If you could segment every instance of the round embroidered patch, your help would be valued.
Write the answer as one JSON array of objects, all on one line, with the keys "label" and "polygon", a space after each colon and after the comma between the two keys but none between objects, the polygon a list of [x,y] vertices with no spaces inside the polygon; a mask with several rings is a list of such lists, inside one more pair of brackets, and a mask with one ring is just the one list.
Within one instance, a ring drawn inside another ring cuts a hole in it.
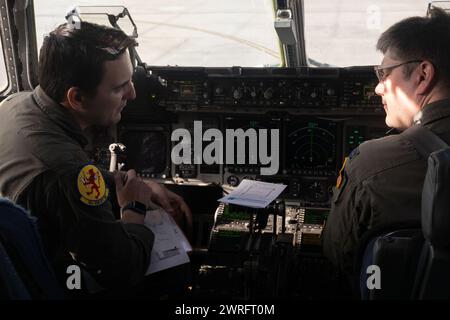
[{"label": "round embroidered patch", "polygon": [[103,204],[106,200],[108,196],[109,192],[108,188],[107,188],[103,177],[99,169],[93,165],[86,165],[81,169],[77,180],[77,184],[79,192],[81,196],[80,200],[84,203],[91,206],[97,206]]}]

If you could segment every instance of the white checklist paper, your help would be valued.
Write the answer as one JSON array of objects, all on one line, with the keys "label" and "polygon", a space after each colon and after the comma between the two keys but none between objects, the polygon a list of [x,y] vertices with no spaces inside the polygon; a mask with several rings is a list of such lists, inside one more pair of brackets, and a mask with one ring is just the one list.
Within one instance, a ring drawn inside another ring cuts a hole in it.
[{"label": "white checklist paper", "polygon": [[146,273],[146,275],[150,274],[179,265],[190,262],[187,252],[192,251],[192,248],[181,230],[171,216],[161,208],[147,211],[145,218],[144,223],[154,233],[154,244],[152,249],[150,265]]},{"label": "white checklist paper", "polygon": [[286,187],[286,185],[244,179],[239,185],[236,189],[226,196],[218,200],[218,201],[226,203],[239,205],[254,208],[264,208],[266,207],[281,194]]}]

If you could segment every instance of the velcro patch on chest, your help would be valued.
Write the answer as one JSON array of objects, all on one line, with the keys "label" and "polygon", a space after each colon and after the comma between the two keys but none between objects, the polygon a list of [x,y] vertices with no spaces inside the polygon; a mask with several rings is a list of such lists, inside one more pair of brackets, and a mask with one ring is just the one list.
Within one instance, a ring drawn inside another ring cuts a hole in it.
[{"label": "velcro patch on chest", "polygon": [[85,165],[80,171],[77,180],[77,184],[78,190],[81,196],[80,200],[84,203],[90,206],[97,206],[103,204],[106,200],[109,194],[109,190],[106,186],[105,181],[101,172],[96,166],[92,165]]}]

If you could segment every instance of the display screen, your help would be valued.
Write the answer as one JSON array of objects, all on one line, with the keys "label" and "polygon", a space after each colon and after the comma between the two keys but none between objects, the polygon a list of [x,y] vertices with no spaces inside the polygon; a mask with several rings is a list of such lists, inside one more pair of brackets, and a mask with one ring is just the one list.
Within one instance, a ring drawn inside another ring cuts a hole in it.
[{"label": "display screen", "polygon": [[[264,152],[264,156],[269,157],[271,162],[275,161],[278,163],[280,162],[279,157],[282,151],[280,142],[281,138],[281,121],[278,119],[237,119],[232,117],[225,119],[225,125],[226,129],[232,129],[236,130],[241,129],[246,133],[251,131],[256,134],[250,138],[245,136],[245,142],[244,157],[245,163],[239,163],[238,156],[240,153],[237,148],[238,144],[237,139],[230,141],[234,149],[234,159],[233,164],[229,164],[228,167],[231,172],[252,173],[258,173],[260,172],[259,168],[268,166],[267,164],[261,165],[261,158],[260,141],[262,132],[260,130],[266,131],[266,151]],[[278,130],[278,140],[272,142],[272,130]],[[274,147],[277,150],[276,154],[272,154],[271,152]],[[251,144],[254,147],[255,153],[250,152],[251,148]],[[228,150],[224,151],[226,155]]]},{"label": "display screen", "polygon": [[296,122],[288,125],[287,140],[287,162],[287,168],[290,173],[321,175],[325,175],[336,171],[337,149],[337,124],[330,121],[312,120],[310,121]]},{"label": "display screen", "polygon": [[165,173],[167,166],[167,153],[168,140],[167,133],[162,130],[124,130],[121,135],[121,141],[126,147],[126,169],[135,169],[137,173],[145,176],[148,175]]}]

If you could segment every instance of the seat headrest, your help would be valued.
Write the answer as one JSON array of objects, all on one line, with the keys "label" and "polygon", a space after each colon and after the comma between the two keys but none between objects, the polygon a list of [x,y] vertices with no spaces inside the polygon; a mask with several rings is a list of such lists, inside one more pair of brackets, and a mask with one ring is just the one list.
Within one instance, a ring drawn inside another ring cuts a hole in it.
[{"label": "seat headrest", "polygon": [[431,153],[428,159],[428,167],[424,182],[422,194],[422,229],[425,237],[432,245],[440,247],[446,247],[450,245],[450,148],[447,148]]}]

